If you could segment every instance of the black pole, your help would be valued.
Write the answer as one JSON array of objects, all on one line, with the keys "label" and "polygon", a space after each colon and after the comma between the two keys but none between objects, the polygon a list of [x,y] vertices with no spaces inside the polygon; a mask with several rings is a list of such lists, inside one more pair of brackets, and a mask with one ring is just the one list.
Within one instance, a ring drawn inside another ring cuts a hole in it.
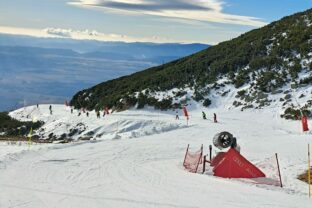
[{"label": "black pole", "polygon": [[205,154],[203,161],[203,170],[202,174],[206,173],[205,172],[206,162],[206,156]]},{"label": "black pole", "polygon": [[277,164],[279,176],[280,182],[280,187],[283,187],[282,182],[280,170],[279,164],[278,157],[277,153],[275,153]]},{"label": "black pole", "polygon": [[198,167],[203,155],[203,143],[201,147],[201,152],[200,157],[197,164],[196,168],[195,173],[197,173]]},{"label": "black pole", "polygon": [[[188,152],[189,146],[189,145],[190,144],[188,144],[185,155],[183,163],[184,166],[185,162]],[[117,124],[118,124],[118,123],[117,122]]]},{"label": "black pole", "polygon": [[212,145],[209,145],[209,157],[211,163],[212,157]]}]

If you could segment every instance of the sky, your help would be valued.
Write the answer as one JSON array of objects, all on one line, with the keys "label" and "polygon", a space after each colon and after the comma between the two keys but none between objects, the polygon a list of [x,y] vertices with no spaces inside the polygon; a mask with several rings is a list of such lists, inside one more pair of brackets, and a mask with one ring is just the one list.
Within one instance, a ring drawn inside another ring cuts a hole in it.
[{"label": "sky", "polygon": [[170,42],[215,44],[235,37],[247,31],[261,27],[271,22],[279,19],[285,16],[308,9],[312,6],[312,0],[190,0],[0,0],[0,33],[21,34],[43,37],[55,37],[81,39],[89,39],[132,42],[136,41],[145,42]]}]

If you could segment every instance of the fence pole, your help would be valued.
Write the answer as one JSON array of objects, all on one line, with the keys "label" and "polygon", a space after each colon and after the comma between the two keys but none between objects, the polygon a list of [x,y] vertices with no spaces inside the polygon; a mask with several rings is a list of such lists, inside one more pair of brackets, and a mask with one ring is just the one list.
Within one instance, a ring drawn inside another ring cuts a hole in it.
[{"label": "fence pole", "polygon": [[201,151],[200,155],[196,168],[195,173],[197,173],[198,168],[199,164],[202,159],[203,153],[203,143],[201,146]]},{"label": "fence pole", "polygon": [[203,175],[205,173],[206,161],[206,156],[205,154],[203,161],[203,173],[202,171]]},{"label": "fence pole", "polygon": [[189,144],[188,145],[186,151],[184,160],[183,165],[184,166],[187,155],[188,154]]},{"label": "fence pole", "polygon": [[283,187],[282,182],[281,176],[279,163],[278,158],[278,157],[277,153],[275,153],[277,164],[279,176],[280,182],[280,187]]},{"label": "fence pole", "polygon": [[209,145],[209,157],[211,163],[212,157],[212,145]]},{"label": "fence pole", "polygon": [[311,170],[310,165],[310,144],[308,144],[308,187],[309,199],[311,196],[311,186],[310,188],[311,181],[311,177],[310,179],[311,175],[311,171],[310,168]]}]

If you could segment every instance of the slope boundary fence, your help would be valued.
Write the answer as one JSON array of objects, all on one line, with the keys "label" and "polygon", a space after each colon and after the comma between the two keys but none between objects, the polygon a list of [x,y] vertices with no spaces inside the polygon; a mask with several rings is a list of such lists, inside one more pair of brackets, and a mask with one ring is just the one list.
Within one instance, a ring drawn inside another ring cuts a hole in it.
[{"label": "slope boundary fence", "polygon": [[202,156],[203,158],[203,145],[201,145],[200,149],[198,151],[194,152],[190,152],[189,147],[190,149],[190,145],[188,144],[186,151],[184,160],[183,165],[186,170],[192,173],[197,173],[199,166],[203,161]]}]

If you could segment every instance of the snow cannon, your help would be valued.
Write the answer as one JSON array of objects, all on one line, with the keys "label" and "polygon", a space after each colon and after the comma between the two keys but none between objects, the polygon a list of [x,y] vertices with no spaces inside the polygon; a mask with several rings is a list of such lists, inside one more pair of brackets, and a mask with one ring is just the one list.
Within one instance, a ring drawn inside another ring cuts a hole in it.
[{"label": "snow cannon", "polygon": [[214,146],[220,150],[225,149],[231,147],[236,149],[238,145],[237,144],[236,138],[230,133],[228,132],[220,132],[214,136],[213,141]]},{"label": "snow cannon", "polygon": [[[231,133],[227,132],[222,132],[215,135],[213,139],[213,143],[215,147],[222,151],[218,152],[215,157],[214,157],[209,161],[214,176],[225,178],[254,178],[265,177],[265,174],[258,168],[240,154],[240,148],[237,143],[236,139]],[[228,149],[225,151],[223,150]]]}]

